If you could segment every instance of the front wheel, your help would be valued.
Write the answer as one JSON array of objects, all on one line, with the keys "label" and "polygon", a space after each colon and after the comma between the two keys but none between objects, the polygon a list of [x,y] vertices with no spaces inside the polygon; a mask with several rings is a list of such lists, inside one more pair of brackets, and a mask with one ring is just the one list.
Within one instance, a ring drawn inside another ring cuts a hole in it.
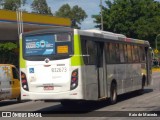
[{"label": "front wheel", "polygon": [[111,104],[115,104],[117,101],[117,87],[115,83],[113,83],[111,84],[110,95],[110,100]]}]

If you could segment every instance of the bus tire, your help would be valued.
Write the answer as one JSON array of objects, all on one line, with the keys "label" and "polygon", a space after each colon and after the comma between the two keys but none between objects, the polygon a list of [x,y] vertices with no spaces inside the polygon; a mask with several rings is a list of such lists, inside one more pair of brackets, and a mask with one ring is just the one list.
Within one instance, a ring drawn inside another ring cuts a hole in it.
[{"label": "bus tire", "polygon": [[110,90],[110,102],[111,104],[115,104],[117,101],[117,86],[115,82],[112,82]]}]

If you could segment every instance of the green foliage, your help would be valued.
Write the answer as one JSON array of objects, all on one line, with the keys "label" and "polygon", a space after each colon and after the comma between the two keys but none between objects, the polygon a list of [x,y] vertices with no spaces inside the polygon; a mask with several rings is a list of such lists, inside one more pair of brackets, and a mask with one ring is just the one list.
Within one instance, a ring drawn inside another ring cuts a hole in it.
[{"label": "green foliage", "polygon": [[0,43],[0,50],[6,51],[13,50],[17,48],[17,44],[16,44],[9,42],[7,43]]},{"label": "green foliage", "polygon": [[[141,39],[149,40],[152,46],[154,46],[155,39],[158,33],[159,35],[160,31],[160,3],[153,0],[115,0],[112,2],[111,2],[108,0],[106,2],[106,7],[103,6],[103,12],[104,26],[104,30],[108,31],[112,31],[112,32],[124,34],[128,37],[134,38]],[[100,28],[100,15],[94,15],[92,16],[95,20],[93,21],[98,24],[95,26]]]},{"label": "green foliage", "polygon": [[85,18],[87,18],[87,14],[86,13],[82,8],[77,5],[76,5],[71,8],[69,5],[70,4],[64,4],[64,5],[60,7],[60,9],[54,14],[59,17],[64,17],[72,19],[70,20],[75,20],[76,22],[74,26],[72,27],[76,28],[80,28],[79,25],[80,25],[82,21],[84,21]]},{"label": "green foliage", "polygon": [[26,4],[26,0],[0,0],[0,3],[3,9],[11,10],[15,11],[19,8],[20,8],[21,5],[25,5]]},{"label": "green foliage", "polygon": [[34,13],[43,14],[52,15],[51,9],[52,8],[48,7],[46,0],[34,0],[32,4],[31,3],[32,12]]},{"label": "green foliage", "polygon": [[19,65],[18,59],[19,60],[18,56],[19,56],[17,52],[15,52],[15,49],[18,49],[18,45],[14,43],[9,42],[7,43],[0,43],[0,63],[3,64],[13,64],[17,66]]}]

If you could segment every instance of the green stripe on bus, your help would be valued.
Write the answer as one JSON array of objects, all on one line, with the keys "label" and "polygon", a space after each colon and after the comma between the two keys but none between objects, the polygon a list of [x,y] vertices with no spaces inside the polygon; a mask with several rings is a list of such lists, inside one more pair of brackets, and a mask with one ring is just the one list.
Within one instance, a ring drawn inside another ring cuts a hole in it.
[{"label": "green stripe on bus", "polygon": [[26,62],[23,58],[22,55],[23,57],[22,52],[23,54],[22,47],[22,37],[20,37],[20,68],[25,68],[26,66]]},{"label": "green stripe on bus", "polygon": [[71,66],[75,66],[84,65],[83,59],[81,46],[80,37],[79,35],[74,35],[74,54],[71,58]]}]

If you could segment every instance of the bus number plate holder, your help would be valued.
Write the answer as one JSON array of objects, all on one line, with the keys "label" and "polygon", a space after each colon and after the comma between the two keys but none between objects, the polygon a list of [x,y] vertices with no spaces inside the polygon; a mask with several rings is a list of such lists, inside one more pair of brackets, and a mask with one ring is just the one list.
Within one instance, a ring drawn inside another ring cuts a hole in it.
[{"label": "bus number plate holder", "polygon": [[44,86],[44,90],[54,90],[54,87],[52,86]]}]

